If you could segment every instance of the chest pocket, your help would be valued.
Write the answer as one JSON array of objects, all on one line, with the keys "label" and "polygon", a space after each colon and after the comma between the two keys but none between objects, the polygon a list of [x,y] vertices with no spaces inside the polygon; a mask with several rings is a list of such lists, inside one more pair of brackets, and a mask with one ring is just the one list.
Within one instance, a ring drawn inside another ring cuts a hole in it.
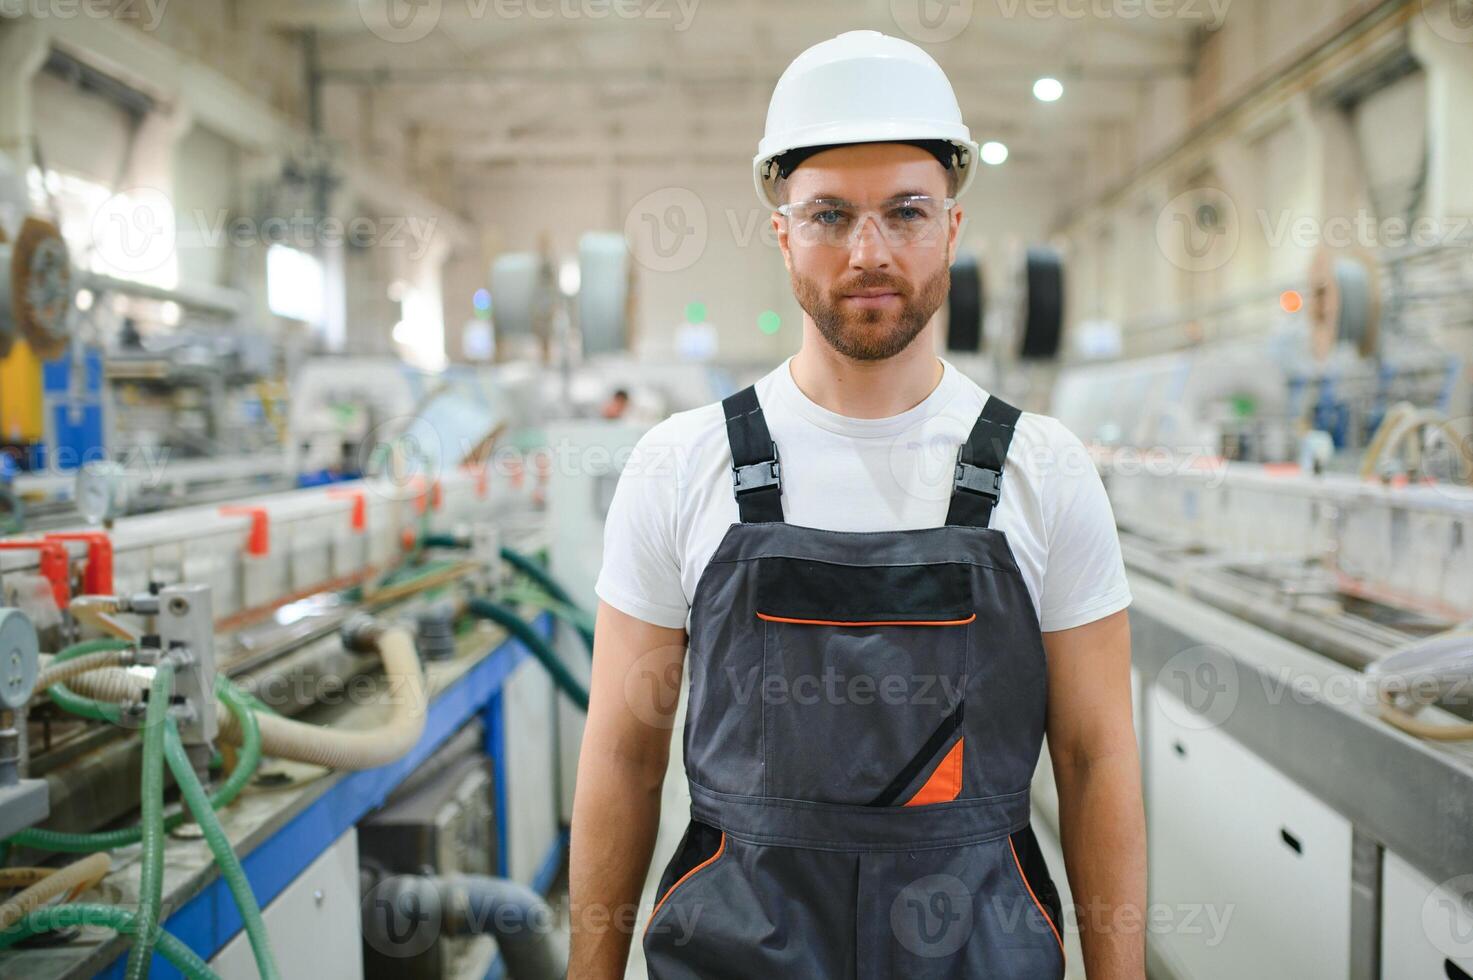
[{"label": "chest pocket", "polygon": [[963,717],[973,629],[977,619],[969,565],[949,563],[871,566],[840,564],[792,558],[759,559],[756,614],[764,639],[761,696],[765,795],[814,802],[886,806],[943,802],[961,795]]}]

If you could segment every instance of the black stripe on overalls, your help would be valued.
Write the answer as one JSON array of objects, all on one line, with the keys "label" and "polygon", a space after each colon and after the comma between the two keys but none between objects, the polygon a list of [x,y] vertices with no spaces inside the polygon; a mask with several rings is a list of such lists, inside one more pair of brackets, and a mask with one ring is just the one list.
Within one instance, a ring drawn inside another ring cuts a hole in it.
[{"label": "black stripe on overalls", "polygon": [[773,442],[754,388],[750,386],[722,400],[733,461],[733,487],[742,523],[779,523],[784,520],[781,499],[780,464],[777,448]]},{"label": "black stripe on overalls", "polygon": [[999,499],[1005,460],[1021,411],[995,396],[989,396],[965,443],[961,447],[955,469],[953,491],[946,521],[947,526],[989,527],[992,512]]}]

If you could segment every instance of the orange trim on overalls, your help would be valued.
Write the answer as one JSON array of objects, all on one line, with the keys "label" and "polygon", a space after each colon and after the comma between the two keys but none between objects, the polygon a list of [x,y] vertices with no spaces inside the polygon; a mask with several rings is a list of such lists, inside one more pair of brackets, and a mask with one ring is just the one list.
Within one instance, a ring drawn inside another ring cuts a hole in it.
[{"label": "orange trim on overalls", "polygon": [[757,617],[765,621],[790,624],[847,627],[910,626],[942,627],[947,626],[958,626],[970,624],[977,618],[975,613],[965,619],[936,621],[881,620],[873,621],[840,621],[784,617],[758,612]]},{"label": "orange trim on overalls", "polygon": [[963,765],[963,750],[964,740],[958,740],[938,765],[932,774],[910,799],[905,802],[903,806],[916,806],[954,801],[959,795],[962,787]]},{"label": "orange trim on overalls", "polygon": [[1008,837],[1009,848],[1020,877],[1030,897],[1048,924],[1058,943],[1061,953],[1061,959],[1067,959],[1063,942],[1057,927],[1034,892],[1021,866],[1011,836]]},{"label": "orange trim on overalls", "polygon": [[647,933],[650,926],[667,900],[690,878],[697,873],[712,864],[723,855],[726,843],[726,836],[723,830],[717,850],[712,856],[700,863],[680,877],[665,893],[656,904],[646,924],[645,932]]}]

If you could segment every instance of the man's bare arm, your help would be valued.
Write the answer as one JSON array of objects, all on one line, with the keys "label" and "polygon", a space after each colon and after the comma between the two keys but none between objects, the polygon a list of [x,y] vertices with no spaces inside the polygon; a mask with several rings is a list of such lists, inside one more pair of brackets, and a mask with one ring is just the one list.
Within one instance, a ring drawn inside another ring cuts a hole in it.
[{"label": "man's bare arm", "polygon": [[1058,791],[1060,828],[1068,879],[1078,918],[1087,976],[1094,980],[1145,980],[1146,841],[1138,749],[1131,719],[1130,636],[1127,613],[1121,611],[1082,627],[1043,633],[1049,675],[1048,743]]},{"label": "man's bare arm", "polygon": [[570,894],[573,930],[569,980],[623,980],[631,937],[638,929],[638,904],[654,846],[659,819],[661,793],[687,643],[684,631],[652,626],[601,602],[597,614],[589,711],[580,753],[574,802],[570,850]]}]

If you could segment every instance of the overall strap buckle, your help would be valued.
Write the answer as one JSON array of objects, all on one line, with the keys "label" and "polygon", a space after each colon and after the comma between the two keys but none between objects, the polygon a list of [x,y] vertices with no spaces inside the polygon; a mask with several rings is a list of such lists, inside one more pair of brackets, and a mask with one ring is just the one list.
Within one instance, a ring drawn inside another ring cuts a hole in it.
[{"label": "overall strap buckle", "polygon": [[781,499],[781,467],[777,448],[769,430],[754,386],[750,386],[722,400],[732,458],[732,486],[742,523],[763,523],[782,522],[784,518]]},{"label": "overall strap buckle", "polygon": [[739,498],[745,494],[770,488],[781,488],[781,465],[777,445],[771,444],[772,458],[744,465],[732,465],[734,492]]},{"label": "overall strap buckle", "polygon": [[946,522],[948,526],[988,527],[994,508],[1000,499],[1002,478],[1008,450],[1021,414],[1020,410],[994,396],[989,396],[965,442],[960,447],[954,472],[953,489]]},{"label": "overall strap buckle", "polygon": [[976,465],[963,461],[959,449],[954,478],[954,492],[965,492],[986,497],[995,505],[1000,498],[1002,475],[1001,470]]}]

